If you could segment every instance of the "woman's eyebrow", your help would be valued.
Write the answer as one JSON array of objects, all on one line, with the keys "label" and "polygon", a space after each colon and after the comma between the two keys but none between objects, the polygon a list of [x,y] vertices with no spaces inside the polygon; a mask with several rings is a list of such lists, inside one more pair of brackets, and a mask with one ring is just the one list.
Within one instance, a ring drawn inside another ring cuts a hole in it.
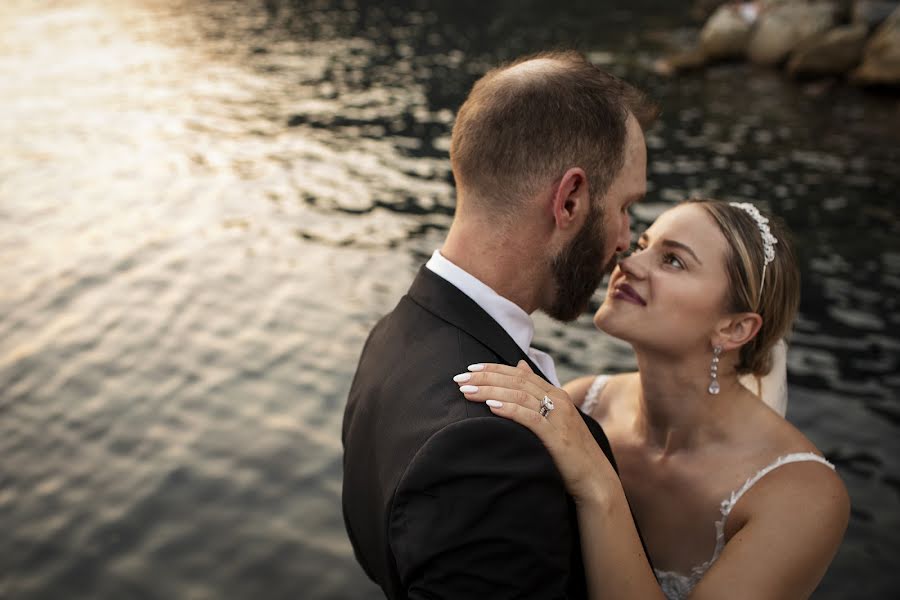
[{"label": "woman's eyebrow", "polygon": [[[664,239],[659,242],[664,246],[677,248],[688,252],[698,264],[702,265],[703,263],[689,246],[674,240]],[[645,233],[640,236],[640,240],[645,242],[649,240],[649,236]]]}]

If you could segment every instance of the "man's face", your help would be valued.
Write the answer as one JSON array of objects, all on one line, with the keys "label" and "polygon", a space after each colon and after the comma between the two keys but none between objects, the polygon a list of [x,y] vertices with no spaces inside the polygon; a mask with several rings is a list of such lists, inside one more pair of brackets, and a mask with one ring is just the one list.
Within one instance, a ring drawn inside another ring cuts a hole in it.
[{"label": "man's face", "polygon": [[572,321],[587,309],[589,300],[605,275],[611,271],[615,264],[615,255],[628,249],[631,242],[629,207],[634,203],[642,199],[646,192],[646,149],[643,133],[634,116],[628,116],[625,157],[622,168],[602,199],[592,201],[589,214],[582,228],[571,241],[550,263],[556,285],[556,295],[552,304],[546,311],[549,316],[560,321]]}]

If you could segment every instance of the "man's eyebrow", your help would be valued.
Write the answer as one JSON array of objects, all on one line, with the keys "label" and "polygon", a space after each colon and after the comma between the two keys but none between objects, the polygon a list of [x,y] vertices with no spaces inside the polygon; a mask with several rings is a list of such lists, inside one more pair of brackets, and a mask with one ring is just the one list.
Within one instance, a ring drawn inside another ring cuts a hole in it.
[{"label": "man's eyebrow", "polygon": [[[702,265],[703,263],[689,246],[677,241],[666,239],[664,239],[659,242],[664,246],[677,248],[688,252],[698,264]],[[649,236],[644,232],[640,237],[641,242],[649,240]]]}]

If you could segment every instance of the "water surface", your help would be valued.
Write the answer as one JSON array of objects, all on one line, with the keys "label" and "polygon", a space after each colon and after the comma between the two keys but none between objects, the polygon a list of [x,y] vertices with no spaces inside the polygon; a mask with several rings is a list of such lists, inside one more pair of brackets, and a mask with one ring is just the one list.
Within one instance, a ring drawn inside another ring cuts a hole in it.
[{"label": "water surface", "polygon": [[[890,597],[900,586],[895,566],[900,554],[900,437],[898,192],[900,188],[900,106],[895,98],[827,84],[800,84],[742,65],[726,65],[672,81],[653,74],[653,60],[689,33],[677,7],[651,14],[649,2],[415,2],[264,2],[161,0],[6,0],[0,11],[0,469],[0,598],[380,598],[353,560],[340,515],[340,421],[355,362],[370,326],[402,296],[422,261],[440,244],[455,206],[447,155],[453,113],[476,77],[501,60],[547,47],[577,45],[599,63],[648,89],[664,106],[662,121],[648,134],[650,194],[635,214],[641,228],[667,206],[693,193],[761,202],[784,217],[796,235],[804,276],[803,301],[789,360],[792,396],[789,417],[838,465],[855,505],[846,541],[815,598]],[[538,316],[538,343],[556,357],[561,378],[632,367],[628,349],[594,331],[588,314],[567,327]]]}]

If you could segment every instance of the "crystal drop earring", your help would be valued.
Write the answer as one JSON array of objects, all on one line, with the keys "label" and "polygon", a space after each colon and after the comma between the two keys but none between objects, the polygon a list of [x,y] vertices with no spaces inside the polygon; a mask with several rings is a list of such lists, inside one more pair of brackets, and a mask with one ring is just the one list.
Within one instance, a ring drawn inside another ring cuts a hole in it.
[{"label": "crystal drop earring", "polygon": [[714,354],[711,365],[710,370],[711,381],[708,388],[708,392],[713,395],[719,394],[720,390],[720,386],[717,377],[719,358],[722,350],[722,346],[714,346]]}]

